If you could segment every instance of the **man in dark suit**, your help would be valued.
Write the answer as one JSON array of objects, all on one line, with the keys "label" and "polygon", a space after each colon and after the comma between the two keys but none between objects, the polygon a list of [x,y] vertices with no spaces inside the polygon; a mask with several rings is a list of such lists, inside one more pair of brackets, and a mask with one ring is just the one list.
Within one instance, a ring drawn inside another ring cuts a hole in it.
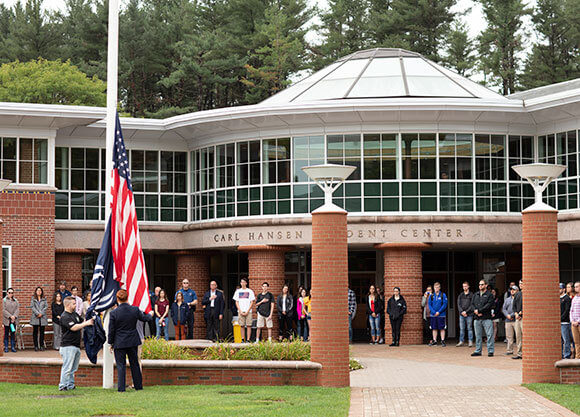
[{"label": "man in dark suit", "polygon": [[125,392],[126,376],[126,359],[128,356],[135,390],[142,390],[142,376],[138,358],[138,346],[142,343],[136,328],[138,321],[149,322],[154,319],[152,313],[148,315],[144,314],[138,307],[131,306],[127,303],[128,295],[126,290],[119,290],[116,295],[117,299],[118,307],[111,312],[109,325],[108,342],[114,350],[115,360],[117,368],[118,384],[118,392]]},{"label": "man in dark suit", "polygon": [[220,321],[222,320],[224,311],[225,303],[223,295],[221,291],[217,289],[217,285],[216,281],[210,281],[210,290],[206,292],[202,300],[202,305],[205,307],[204,316],[207,328],[207,339],[212,340],[219,340]]}]

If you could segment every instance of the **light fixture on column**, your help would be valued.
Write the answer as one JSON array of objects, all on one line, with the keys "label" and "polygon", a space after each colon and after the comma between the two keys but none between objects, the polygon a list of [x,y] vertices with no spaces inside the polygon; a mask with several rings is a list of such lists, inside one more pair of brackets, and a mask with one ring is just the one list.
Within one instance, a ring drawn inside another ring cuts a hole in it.
[{"label": "light fixture on column", "polygon": [[303,167],[302,170],[307,174],[309,178],[316,182],[319,187],[323,190],[325,198],[325,204],[314,211],[340,211],[344,212],[346,211],[332,203],[332,198],[333,194],[355,170],[354,166],[330,164],[319,165]]},{"label": "light fixture on column", "polygon": [[562,174],[562,173],[567,167],[563,165],[539,163],[533,163],[535,164],[516,165],[511,168],[521,177],[527,180],[533,187],[535,194],[535,200],[534,204],[525,210],[536,210],[547,209],[552,210],[556,209],[542,202],[542,197],[543,191],[547,188],[549,184]]}]

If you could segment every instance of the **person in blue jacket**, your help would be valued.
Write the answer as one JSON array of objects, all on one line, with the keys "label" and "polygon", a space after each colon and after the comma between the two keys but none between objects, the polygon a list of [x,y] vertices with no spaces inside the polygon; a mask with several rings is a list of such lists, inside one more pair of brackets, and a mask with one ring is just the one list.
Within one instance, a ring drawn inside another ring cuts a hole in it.
[{"label": "person in blue jacket", "polygon": [[445,348],[446,318],[446,311],[448,303],[447,297],[445,293],[441,292],[441,286],[439,282],[434,283],[434,293],[429,296],[428,301],[430,316],[430,327],[432,330],[433,339],[429,342],[429,346],[437,345],[438,332],[440,332],[441,342],[441,346]]}]

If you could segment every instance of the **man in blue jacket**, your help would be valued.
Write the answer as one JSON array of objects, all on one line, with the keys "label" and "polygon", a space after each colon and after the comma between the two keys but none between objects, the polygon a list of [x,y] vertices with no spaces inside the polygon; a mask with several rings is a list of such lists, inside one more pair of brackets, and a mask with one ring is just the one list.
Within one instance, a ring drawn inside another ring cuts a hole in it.
[{"label": "man in blue jacket", "polygon": [[207,340],[219,340],[220,323],[223,317],[225,304],[224,298],[222,292],[217,289],[217,281],[210,281],[210,290],[205,293],[201,303],[204,307],[204,318],[206,322],[207,330]]},{"label": "man in blue jacket", "polygon": [[111,312],[109,325],[108,342],[114,350],[115,361],[117,369],[118,383],[118,392],[125,392],[126,362],[128,356],[134,387],[136,391],[142,389],[142,376],[138,358],[138,346],[141,345],[141,340],[137,330],[137,321],[150,322],[153,318],[153,311],[149,315],[145,314],[137,307],[132,306],[127,303],[128,295],[126,290],[119,290],[116,295],[117,299],[118,307]]},{"label": "man in blue jacket", "polygon": [[437,345],[438,332],[440,332],[441,342],[441,346],[445,348],[446,318],[446,311],[448,303],[447,297],[445,293],[441,292],[441,286],[439,282],[434,283],[434,293],[429,296],[428,301],[430,316],[430,325],[432,332],[433,339],[429,342],[429,346]]}]

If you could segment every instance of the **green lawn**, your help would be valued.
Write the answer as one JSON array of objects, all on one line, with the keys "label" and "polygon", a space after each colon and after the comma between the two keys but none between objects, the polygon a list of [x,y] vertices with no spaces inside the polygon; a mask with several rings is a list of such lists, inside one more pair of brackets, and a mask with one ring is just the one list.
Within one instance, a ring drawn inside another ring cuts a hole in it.
[{"label": "green lawn", "polygon": [[576,414],[580,414],[580,386],[576,385],[545,384],[526,384],[524,386],[554,402],[559,404],[571,410]]},{"label": "green lawn", "polygon": [[227,416],[250,416],[269,417],[300,416],[335,417],[348,415],[350,396],[349,388],[339,389],[312,387],[196,386],[165,386],[145,387],[143,391],[128,391],[124,393],[98,388],[78,388],[70,392],[61,392],[54,386],[14,384],[0,383],[0,396],[3,400],[0,409],[0,416],[41,416],[45,417],[112,415],[151,416],[188,416],[220,417]]}]

